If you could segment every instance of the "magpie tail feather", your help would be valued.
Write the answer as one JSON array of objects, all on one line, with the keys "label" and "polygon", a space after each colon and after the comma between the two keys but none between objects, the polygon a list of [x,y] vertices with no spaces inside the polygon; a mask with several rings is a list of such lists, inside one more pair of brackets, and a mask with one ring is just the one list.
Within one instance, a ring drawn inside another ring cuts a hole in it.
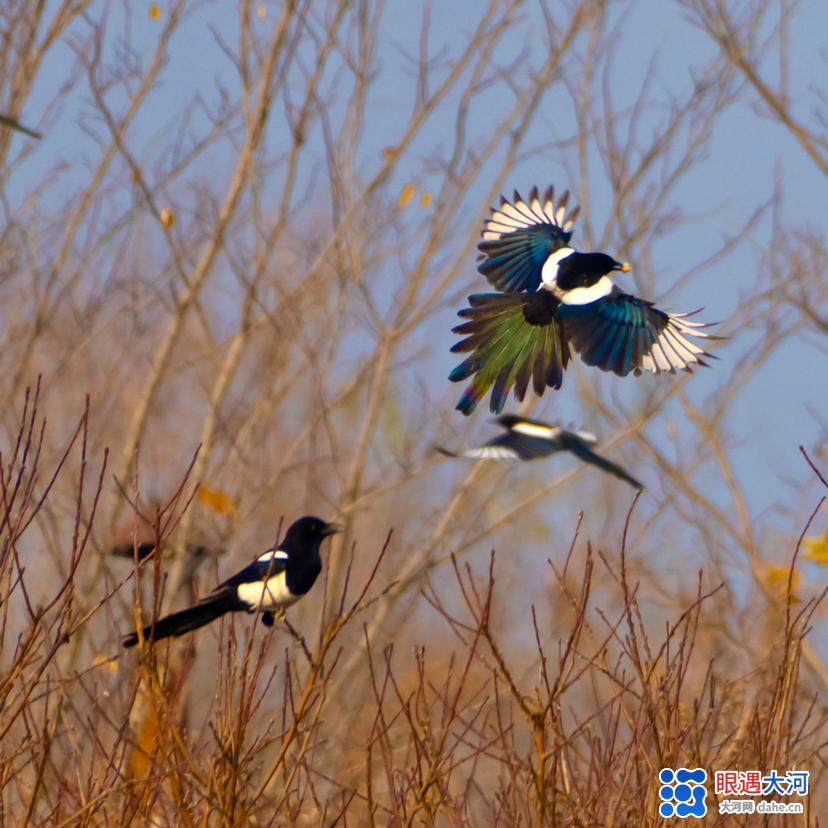
[{"label": "magpie tail feather", "polygon": [[[152,638],[156,641],[173,636],[178,636],[204,626],[227,612],[238,610],[247,608],[239,600],[233,591],[220,593],[213,597],[209,597],[195,606],[170,614],[156,621],[154,625],[143,626],[143,635],[144,639]],[[123,638],[122,643],[125,648],[133,647],[139,642],[138,632],[133,632]]]}]

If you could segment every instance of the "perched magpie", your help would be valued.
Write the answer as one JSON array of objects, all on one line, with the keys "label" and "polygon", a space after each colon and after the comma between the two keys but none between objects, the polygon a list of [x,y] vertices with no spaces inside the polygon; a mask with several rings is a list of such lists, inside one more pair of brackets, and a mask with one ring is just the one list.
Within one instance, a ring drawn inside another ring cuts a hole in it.
[{"label": "perched magpie", "polygon": [[630,475],[620,466],[598,455],[590,447],[598,442],[597,437],[590,432],[581,430],[574,432],[538,421],[504,413],[493,420],[507,432],[494,438],[480,447],[467,450],[460,455],[440,447],[436,449],[447,456],[455,457],[462,456],[477,459],[510,459],[533,460],[563,451],[569,451],[585,462],[592,464],[640,489],[643,485]]},{"label": "perched magpie", "polygon": [[[283,542],[267,550],[252,563],[219,585],[195,606],[170,614],[143,628],[143,638],[158,640],[171,636],[178,636],[199,628],[228,612],[243,611],[251,613],[261,610],[263,623],[271,627],[276,617],[310,590],[321,571],[320,545],[324,539],[340,530],[339,526],[311,516],[305,516],[294,522],[288,529]],[[123,647],[133,647],[140,640],[136,631],[123,638]]]},{"label": "perched magpie", "polygon": [[474,377],[455,407],[468,416],[491,387],[490,408],[493,413],[501,412],[513,384],[516,398],[522,401],[531,378],[536,394],[542,395],[546,387],[560,388],[572,347],[586,364],[624,376],[644,370],[675,373],[676,368],[689,371],[694,364],[706,365],[702,358],[711,356],[687,337],[709,338],[704,323],[688,320],[692,314],[669,314],[655,308],[653,304],[617,289],[610,274],[630,272],[631,266],[603,253],[581,253],[568,246],[579,207],[567,214],[568,190],[556,201],[553,187],[541,197],[536,186],[526,203],[516,191],[512,203],[501,197],[501,204],[483,224],[479,271],[501,293],[480,293],[469,296],[469,307],[459,311],[459,316],[468,320],[453,330],[466,337],[451,348],[452,352],[472,353],[448,377],[455,382]]}]

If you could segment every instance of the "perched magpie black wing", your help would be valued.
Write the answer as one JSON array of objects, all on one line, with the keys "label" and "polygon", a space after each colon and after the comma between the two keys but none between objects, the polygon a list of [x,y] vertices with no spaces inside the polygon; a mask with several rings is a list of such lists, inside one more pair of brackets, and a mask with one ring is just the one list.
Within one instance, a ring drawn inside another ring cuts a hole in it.
[{"label": "perched magpie black wing", "polygon": [[634,487],[639,489],[643,488],[642,484],[630,475],[620,466],[602,457],[590,449],[588,443],[572,432],[563,431],[559,437],[561,449],[569,451],[585,462],[592,464],[613,475],[627,482]]},{"label": "perched magpie black wing", "polygon": [[569,359],[569,351],[560,326],[554,316],[559,301],[548,291],[542,290],[531,294],[476,294],[469,296],[469,307],[461,310],[458,315],[469,320],[454,328],[454,332],[467,337],[451,347],[452,352],[471,352],[470,356],[450,373],[449,379],[455,382],[474,377],[455,407],[467,416],[491,387],[490,410],[497,414],[504,406],[510,390],[514,384],[516,398],[522,401],[531,377],[535,392],[541,396],[546,387],[560,388],[564,369]]},{"label": "perched magpie black wing", "polygon": [[614,289],[608,296],[586,305],[562,305],[556,314],[562,322],[565,336],[586,364],[624,376],[633,371],[637,376],[643,368],[657,374],[666,371],[674,373],[676,369],[690,370],[693,364],[706,365],[703,358],[712,356],[688,338],[711,338],[703,329],[707,324],[688,320],[689,314],[670,314],[655,308],[654,304]]},{"label": "perched magpie black wing", "polygon": [[241,585],[262,582],[266,579],[275,577],[285,572],[288,558],[287,553],[275,546],[263,553],[253,562],[217,586],[213,592],[217,593],[228,587],[235,587]]},{"label": "perched magpie black wing", "polygon": [[560,449],[555,440],[547,439],[514,432],[510,432],[495,437],[479,448],[467,450],[464,455],[468,457],[483,459],[491,459],[512,458],[524,460],[531,460],[541,458],[549,455]]},{"label": "perched magpie black wing", "polygon": [[571,228],[579,211],[577,207],[567,215],[568,190],[563,194],[556,204],[554,188],[550,187],[541,198],[535,186],[527,203],[515,191],[512,203],[501,197],[500,208],[491,208],[492,215],[484,221],[482,240],[477,247],[485,256],[478,269],[496,289],[505,293],[534,292],[540,285],[543,265],[551,253],[567,245],[571,237]]}]

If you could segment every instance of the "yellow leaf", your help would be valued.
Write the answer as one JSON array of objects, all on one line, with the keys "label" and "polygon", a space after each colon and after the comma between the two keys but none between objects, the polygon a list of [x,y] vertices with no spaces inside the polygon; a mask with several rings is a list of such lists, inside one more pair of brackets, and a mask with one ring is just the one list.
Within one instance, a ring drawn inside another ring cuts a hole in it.
[{"label": "yellow leaf", "polygon": [[154,3],[149,6],[149,16],[150,20],[155,21],[159,19],[161,14],[161,10],[159,4]]},{"label": "yellow leaf", "polygon": [[211,510],[218,514],[232,516],[236,514],[236,507],[234,503],[227,493],[219,489],[213,490],[201,484],[198,494],[199,501]]},{"label": "yellow leaf", "polygon": [[805,549],[804,553],[804,557],[815,563],[823,566],[828,565],[828,530],[820,537],[807,538],[802,542]]},{"label": "yellow leaf", "polygon": [[117,661],[112,656],[108,656],[101,654],[97,654],[93,660],[92,665],[94,667],[105,665],[108,669],[110,673],[115,673],[118,669]]},{"label": "yellow leaf", "polygon": [[381,153],[383,160],[387,161],[391,161],[397,156],[399,151],[396,146],[387,146],[382,149]]},{"label": "yellow leaf", "polygon": [[163,226],[169,228],[174,224],[174,215],[171,209],[167,207],[163,207],[160,212],[160,220]]},{"label": "yellow leaf", "polygon": [[398,198],[398,204],[400,208],[405,208],[409,203],[415,194],[416,192],[416,188],[412,183],[407,183],[403,188]]},{"label": "yellow leaf", "polygon": [[429,207],[432,203],[432,196],[430,192],[423,192],[421,196],[420,203],[423,208]]},{"label": "yellow leaf", "polygon": [[[768,585],[777,595],[783,598],[787,597],[788,583],[790,572],[790,568],[785,565],[769,566],[766,572],[766,577]],[[795,593],[800,581],[800,571],[794,570],[791,580],[791,603],[800,603],[800,600]]]},{"label": "yellow leaf", "polygon": [[130,770],[133,777],[137,779],[144,779],[149,777],[153,764],[153,756],[163,738],[163,732],[154,707],[150,706],[139,726],[137,740],[130,765]]}]

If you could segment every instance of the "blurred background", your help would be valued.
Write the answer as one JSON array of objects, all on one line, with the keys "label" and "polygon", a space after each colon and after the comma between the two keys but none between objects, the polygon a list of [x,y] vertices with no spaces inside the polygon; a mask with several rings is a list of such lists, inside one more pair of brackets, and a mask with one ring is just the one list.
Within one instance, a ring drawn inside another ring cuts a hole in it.
[{"label": "blurred background", "polygon": [[[43,138],[0,127],[0,452],[2,588],[3,809],[15,821],[134,819],[164,824],[333,824],[341,819],[384,824],[657,824],[656,772],[662,765],[811,770],[810,819],[820,812],[828,652],[823,596],[828,572],[828,520],[821,502],[828,459],[828,353],[826,7],[816,0],[485,2],[73,2],[1,3],[0,109]],[[468,447],[496,434],[483,405],[468,419],[453,409],[463,386],[449,384],[457,309],[487,284],[474,268],[481,221],[500,195],[554,184],[582,207],[572,244],[632,262],[625,286],[662,307],[718,323],[713,365],[691,374],[619,378],[572,364],[562,388],[510,410],[598,433],[603,452],[645,483],[643,495],[564,454],[527,465],[446,459],[433,446]],[[344,523],[346,531],[323,548],[326,576],[289,615],[292,633],[239,618],[141,654],[119,655],[119,637],[143,617],[193,601],[277,539],[282,527],[306,512]],[[111,549],[138,540],[156,541],[165,551],[140,568]]]}]

